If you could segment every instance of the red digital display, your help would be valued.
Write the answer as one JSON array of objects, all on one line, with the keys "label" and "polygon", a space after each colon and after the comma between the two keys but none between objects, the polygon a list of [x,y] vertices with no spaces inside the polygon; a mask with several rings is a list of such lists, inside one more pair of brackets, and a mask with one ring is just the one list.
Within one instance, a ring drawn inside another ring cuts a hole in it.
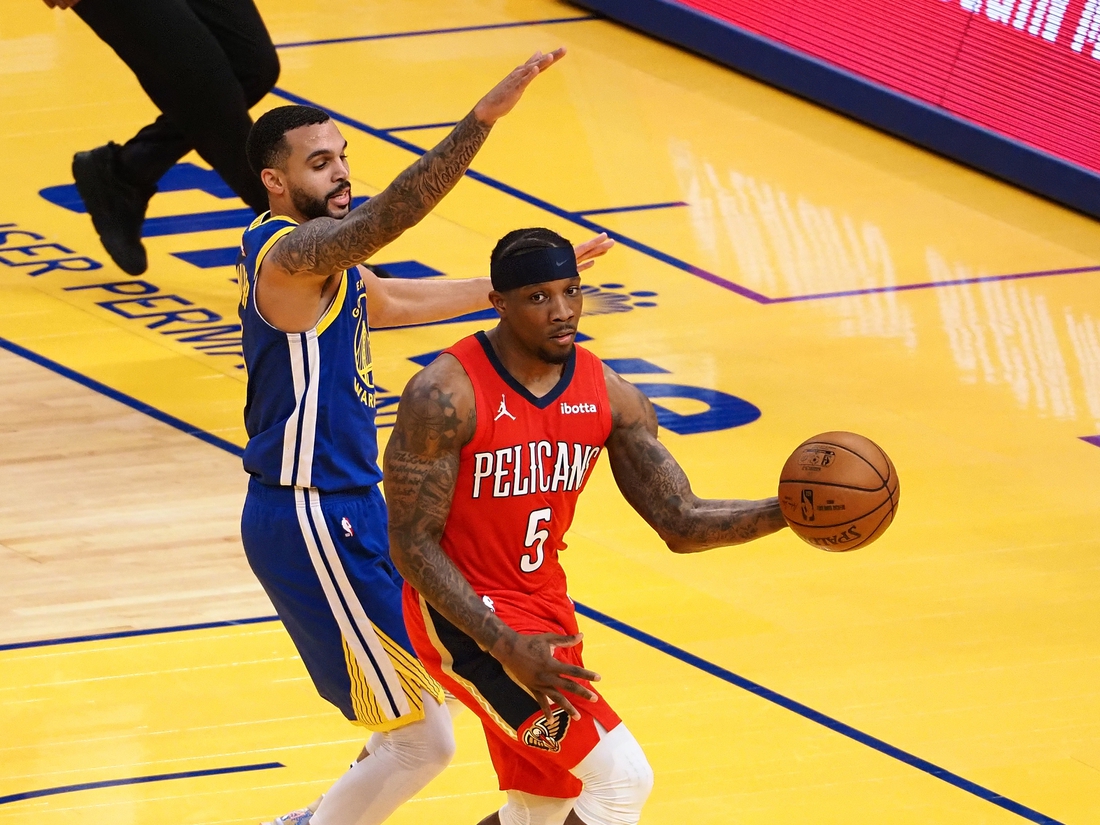
[{"label": "red digital display", "polygon": [[996,132],[1100,173],[1100,0],[829,0],[825,3],[802,0],[677,0],[680,4],[778,42]]}]

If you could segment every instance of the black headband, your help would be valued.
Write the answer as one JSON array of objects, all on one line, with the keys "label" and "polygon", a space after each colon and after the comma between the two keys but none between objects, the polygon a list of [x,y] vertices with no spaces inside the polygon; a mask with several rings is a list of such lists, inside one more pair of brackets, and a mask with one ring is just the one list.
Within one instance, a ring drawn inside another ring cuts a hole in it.
[{"label": "black headband", "polygon": [[494,290],[501,292],[535,284],[576,277],[578,273],[576,258],[572,247],[541,247],[512,256],[499,259],[491,264],[491,282]]}]

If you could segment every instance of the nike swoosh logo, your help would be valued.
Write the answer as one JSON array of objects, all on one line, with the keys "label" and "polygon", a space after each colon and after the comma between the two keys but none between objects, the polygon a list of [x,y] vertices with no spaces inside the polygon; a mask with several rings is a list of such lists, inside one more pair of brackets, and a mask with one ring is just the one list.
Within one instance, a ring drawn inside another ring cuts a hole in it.
[{"label": "nike swoosh logo", "polygon": [[565,265],[566,262],[564,261],[559,261],[561,262],[556,262],[556,266],[560,267],[561,266]]}]

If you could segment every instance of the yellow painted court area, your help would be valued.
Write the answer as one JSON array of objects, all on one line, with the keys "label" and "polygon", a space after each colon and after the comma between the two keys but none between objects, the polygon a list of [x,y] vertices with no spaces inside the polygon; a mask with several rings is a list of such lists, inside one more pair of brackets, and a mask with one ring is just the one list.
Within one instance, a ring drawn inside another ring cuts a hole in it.
[{"label": "yellow painted court area", "polygon": [[[867,434],[891,454],[903,486],[899,516],[882,540],[851,554],[824,554],[785,532],[748,546],[675,557],[623,501],[602,464],[581,501],[565,561],[574,600],[610,620],[582,619],[588,663],[653,764],[658,779],[642,823],[918,825],[1100,824],[1100,437],[1100,373],[1100,224],[553,0],[259,0],[283,64],[277,88],[255,111],[302,100],[331,110],[348,142],[354,194],[373,195],[448,130],[420,127],[457,121],[495,81],[537,48],[570,50],[497,127],[466,178],[425,221],[374,259],[463,278],[486,274],[491,245],[510,228],[545,225],[578,242],[606,227],[621,243],[586,276],[586,346],[642,386],[665,411],[663,438],[705,497],[773,496],[782,462],[805,437],[835,428]],[[216,255],[238,244],[242,225],[200,215],[242,208],[240,201],[197,189],[158,193],[148,215],[172,231],[146,238],[150,271],[131,279],[108,260],[87,217],[39,194],[69,184],[72,153],[131,135],[156,114],[130,72],[75,16],[30,1],[6,10],[0,26],[0,155],[7,160],[0,195],[0,771],[0,822],[6,825],[254,823],[311,802],[357,754],[364,735],[318,697],[281,626],[271,616],[233,534],[246,478],[231,450],[243,444],[244,372],[230,333],[187,331],[236,324],[234,269]],[[394,823],[474,823],[502,803],[475,718],[458,718],[459,756],[444,774],[391,819]],[[491,323],[483,320],[372,333],[382,426],[420,357]],[[58,247],[22,252],[19,230]],[[211,623],[213,627],[110,637],[103,635]],[[195,154],[188,180],[208,181]],[[167,309],[195,313],[157,325]]]}]

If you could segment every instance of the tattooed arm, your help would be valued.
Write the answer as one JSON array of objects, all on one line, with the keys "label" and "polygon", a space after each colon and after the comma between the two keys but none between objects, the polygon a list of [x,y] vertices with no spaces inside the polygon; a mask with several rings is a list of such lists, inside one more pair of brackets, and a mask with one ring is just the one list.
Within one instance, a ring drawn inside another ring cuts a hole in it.
[{"label": "tattooed arm", "polygon": [[480,100],[471,112],[437,145],[399,175],[385,190],[350,212],[342,219],[318,218],[303,224],[276,243],[265,261],[289,275],[310,275],[327,278],[365,261],[374,253],[423,219],[460,180],[496,122],[517,104],[525,89],[540,72],[546,70],[564,55],[564,48],[544,55],[539,51],[511,73]]},{"label": "tattooed arm", "polygon": [[472,438],[476,429],[476,410],[472,385],[458,361],[446,353],[414,377],[403,392],[396,422],[384,455],[384,482],[388,508],[391,557],[399,572],[435,609],[497,659],[518,681],[532,691],[549,719],[552,702],[566,709],[574,718],[578,715],[563,690],[593,701],[595,694],[565,676],[593,681],[600,679],[596,673],[558,661],[552,655],[552,647],[569,647],[579,642],[581,636],[519,635],[489,610],[440,545],[456,485],[462,447]]},{"label": "tattooed arm", "polygon": [[643,393],[605,366],[605,372],[613,419],[612,431],[607,443],[609,462],[620,490],[631,505],[654,529],[675,553],[697,552],[721,546],[744,543],[777,531],[786,526],[775,497],[762,500],[706,500],[698,498],[692,491],[687,476],[668,450],[657,440],[657,420],[652,406]]}]

